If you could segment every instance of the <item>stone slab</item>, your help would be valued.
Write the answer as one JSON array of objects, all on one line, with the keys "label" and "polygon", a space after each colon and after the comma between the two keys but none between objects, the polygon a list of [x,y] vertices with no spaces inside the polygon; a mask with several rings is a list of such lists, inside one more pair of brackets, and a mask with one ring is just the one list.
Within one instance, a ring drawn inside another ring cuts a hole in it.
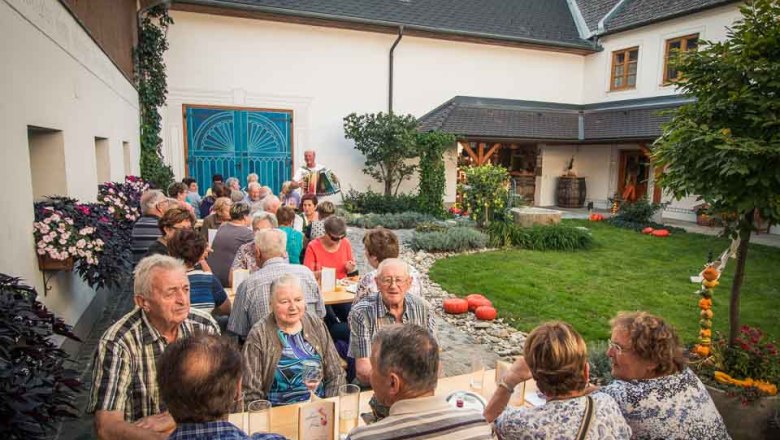
[{"label": "stone slab", "polygon": [[541,225],[558,224],[561,222],[562,212],[557,210],[534,207],[522,207],[518,208],[512,208],[511,210],[513,217],[515,223],[523,227],[531,227],[535,225]]}]

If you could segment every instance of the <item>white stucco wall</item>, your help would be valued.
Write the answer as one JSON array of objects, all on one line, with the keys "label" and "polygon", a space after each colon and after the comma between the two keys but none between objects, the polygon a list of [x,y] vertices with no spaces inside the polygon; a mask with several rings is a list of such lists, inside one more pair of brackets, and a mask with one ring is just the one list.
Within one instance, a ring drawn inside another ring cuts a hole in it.
[{"label": "white stucco wall", "polygon": [[[604,51],[586,56],[584,67],[584,103],[589,103],[641,98],[674,94],[674,86],[663,86],[663,71],[666,40],[682,36],[698,33],[701,39],[721,41],[726,38],[726,27],[731,25],[740,16],[737,3],[678,18],[603,37],[600,41]],[[637,82],[635,89],[617,91],[610,91],[610,73],[613,51],[629,48],[639,46]]]},{"label": "white stucco wall", "polygon": [[[173,11],[174,24],[169,31],[170,48],[166,55],[170,95],[164,114],[164,152],[178,176],[184,175],[182,104],[211,104],[268,108],[292,109],[294,113],[294,161],[297,167],[302,161],[302,151],[312,148],[318,150],[318,160],[337,172],[346,188],[379,190],[381,185],[361,173],[363,158],[343,136],[343,117],[352,112],[362,113],[388,111],[388,52],[396,36],[392,35]],[[394,112],[411,113],[419,117],[456,95],[464,95],[562,102],[581,102],[584,57],[577,55],[407,37],[403,37],[395,52]],[[455,149],[448,163],[447,201],[454,201]],[[416,182],[407,182],[401,190],[412,191]]]},{"label": "white stucco wall", "polygon": [[125,167],[122,143],[127,142],[130,148],[133,172],[138,173],[138,105],[136,91],[57,0],[0,0],[0,58],[4,61],[0,73],[0,95],[4,104],[0,107],[0,133],[3,143],[0,153],[0,174],[10,187],[0,193],[4,214],[0,219],[0,271],[23,278],[37,288],[44,303],[71,325],[76,323],[95,296],[95,292],[84,285],[76,275],[59,274],[52,279],[53,290],[43,297],[41,272],[38,271],[33,238],[33,200],[31,164],[28,143],[28,125],[61,131],[64,155],[57,167],[64,170],[65,185],[57,192],[86,201],[94,201],[97,193],[97,174],[95,152],[95,137],[107,138],[110,167],[110,177],[115,180],[123,179]]}]

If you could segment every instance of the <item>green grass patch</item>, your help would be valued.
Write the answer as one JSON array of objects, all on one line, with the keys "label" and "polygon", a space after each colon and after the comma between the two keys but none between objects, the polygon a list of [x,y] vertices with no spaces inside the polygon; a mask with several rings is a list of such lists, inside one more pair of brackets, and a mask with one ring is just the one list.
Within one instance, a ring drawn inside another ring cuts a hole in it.
[{"label": "green grass patch", "polygon": [[[729,240],[692,233],[675,234],[667,238],[657,238],[599,223],[570,220],[564,224],[589,227],[592,231],[595,245],[589,250],[577,252],[506,250],[453,257],[437,261],[430,271],[430,277],[451,293],[464,296],[470,293],[482,293],[492,300],[502,317],[519,330],[528,331],[542,322],[557,319],[569,322],[589,341],[607,339],[609,335],[609,320],[620,310],[644,310],[664,317],[678,329],[685,343],[694,342],[698,333],[697,285],[690,283],[689,278],[700,270],[710,250],[717,256],[730,244]],[[780,303],[780,286],[773,278],[780,270],[780,249],[752,244],[749,249],[745,280],[741,298],[741,323],[760,327],[774,338],[780,337],[780,322],[776,308]],[[713,329],[724,333],[728,331],[729,294],[736,260],[731,260],[714,295]]]}]

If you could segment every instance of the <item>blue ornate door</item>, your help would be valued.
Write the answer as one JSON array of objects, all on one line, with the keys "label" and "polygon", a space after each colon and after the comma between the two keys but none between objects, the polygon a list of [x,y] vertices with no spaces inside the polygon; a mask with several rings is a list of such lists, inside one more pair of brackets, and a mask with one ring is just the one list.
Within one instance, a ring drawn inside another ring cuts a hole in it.
[{"label": "blue ornate door", "polygon": [[291,157],[292,125],[292,116],[290,112],[198,107],[185,106],[187,137],[187,166],[189,176],[195,178],[203,193],[211,184],[212,174],[220,174],[225,178],[238,177],[242,186],[246,185],[246,176],[250,173],[258,173],[261,184],[271,187],[274,192],[278,194],[282,183],[291,178],[292,161]]}]

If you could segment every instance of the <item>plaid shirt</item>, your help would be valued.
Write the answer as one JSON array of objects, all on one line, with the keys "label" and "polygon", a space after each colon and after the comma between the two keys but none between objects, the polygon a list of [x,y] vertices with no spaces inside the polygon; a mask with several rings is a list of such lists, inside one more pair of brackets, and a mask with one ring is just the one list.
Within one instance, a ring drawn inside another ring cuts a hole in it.
[{"label": "plaid shirt", "polygon": [[[113,411],[122,411],[126,421],[134,421],[147,416],[163,412],[165,407],[160,398],[156,375],[156,362],[169,343],[151,323],[143,310],[137,307],[108,328],[99,341],[93,364],[92,387],[86,412],[93,413],[98,410]],[[179,326],[177,339],[186,337],[199,330],[214,334],[219,334],[219,328],[211,315],[206,312],[191,308],[189,315]]]},{"label": "plaid shirt", "polygon": [[[367,296],[353,306],[349,316],[350,339],[348,356],[358,359],[370,357],[372,338],[377,331],[384,326],[396,323],[395,318],[388,310],[381,298],[381,293],[374,293]],[[406,324],[415,324],[428,329],[432,334],[436,334],[436,322],[432,307],[427,301],[418,296],[406,294],[404,298],[404,305],[401,323]]]},{"label": "plaid shirt", "polygon": [[228,421],[213,421],[204,423],[186,423],[178,424],[176,429],[168,438],[168,440],[286,440],[286,437],[276,434],[260,433],[256,433],[250,436]]},{"label": "plaid shirt", "polygon": [[231,271],[239,269],[245,269],[252,273],[253,273],[260,269],[257,265],[256,261],[255,242],[249,242],[240,246],[231,265]]},{"label": "plaid shirt", "polygon": [[[355,298],[352,300],[354,305],[367,295],[379,292],[375,279],[379,270],[375,269],[370,272],[362,276],[359,281],[357,286]],[[419,272],[413,267],[409,266],[409,275],[411,279],[411,285],[407,293],[421,297],[423,297],[422,285]]]},{"label": "plaid shirt", "polygon": [[289,273],[297,276],[300,281],[308,311],[322,318],[325,314],[325,307],[323,297],[313,273],[305,266],[286,263],[283,257],[275,257],[266,261],[261,269],[255,272],[238,287],[227,326],[227,330],[245,339],[253,325],[267,316],[271,311],[269,304],[270,289],[272,282],[284,274]]}]

